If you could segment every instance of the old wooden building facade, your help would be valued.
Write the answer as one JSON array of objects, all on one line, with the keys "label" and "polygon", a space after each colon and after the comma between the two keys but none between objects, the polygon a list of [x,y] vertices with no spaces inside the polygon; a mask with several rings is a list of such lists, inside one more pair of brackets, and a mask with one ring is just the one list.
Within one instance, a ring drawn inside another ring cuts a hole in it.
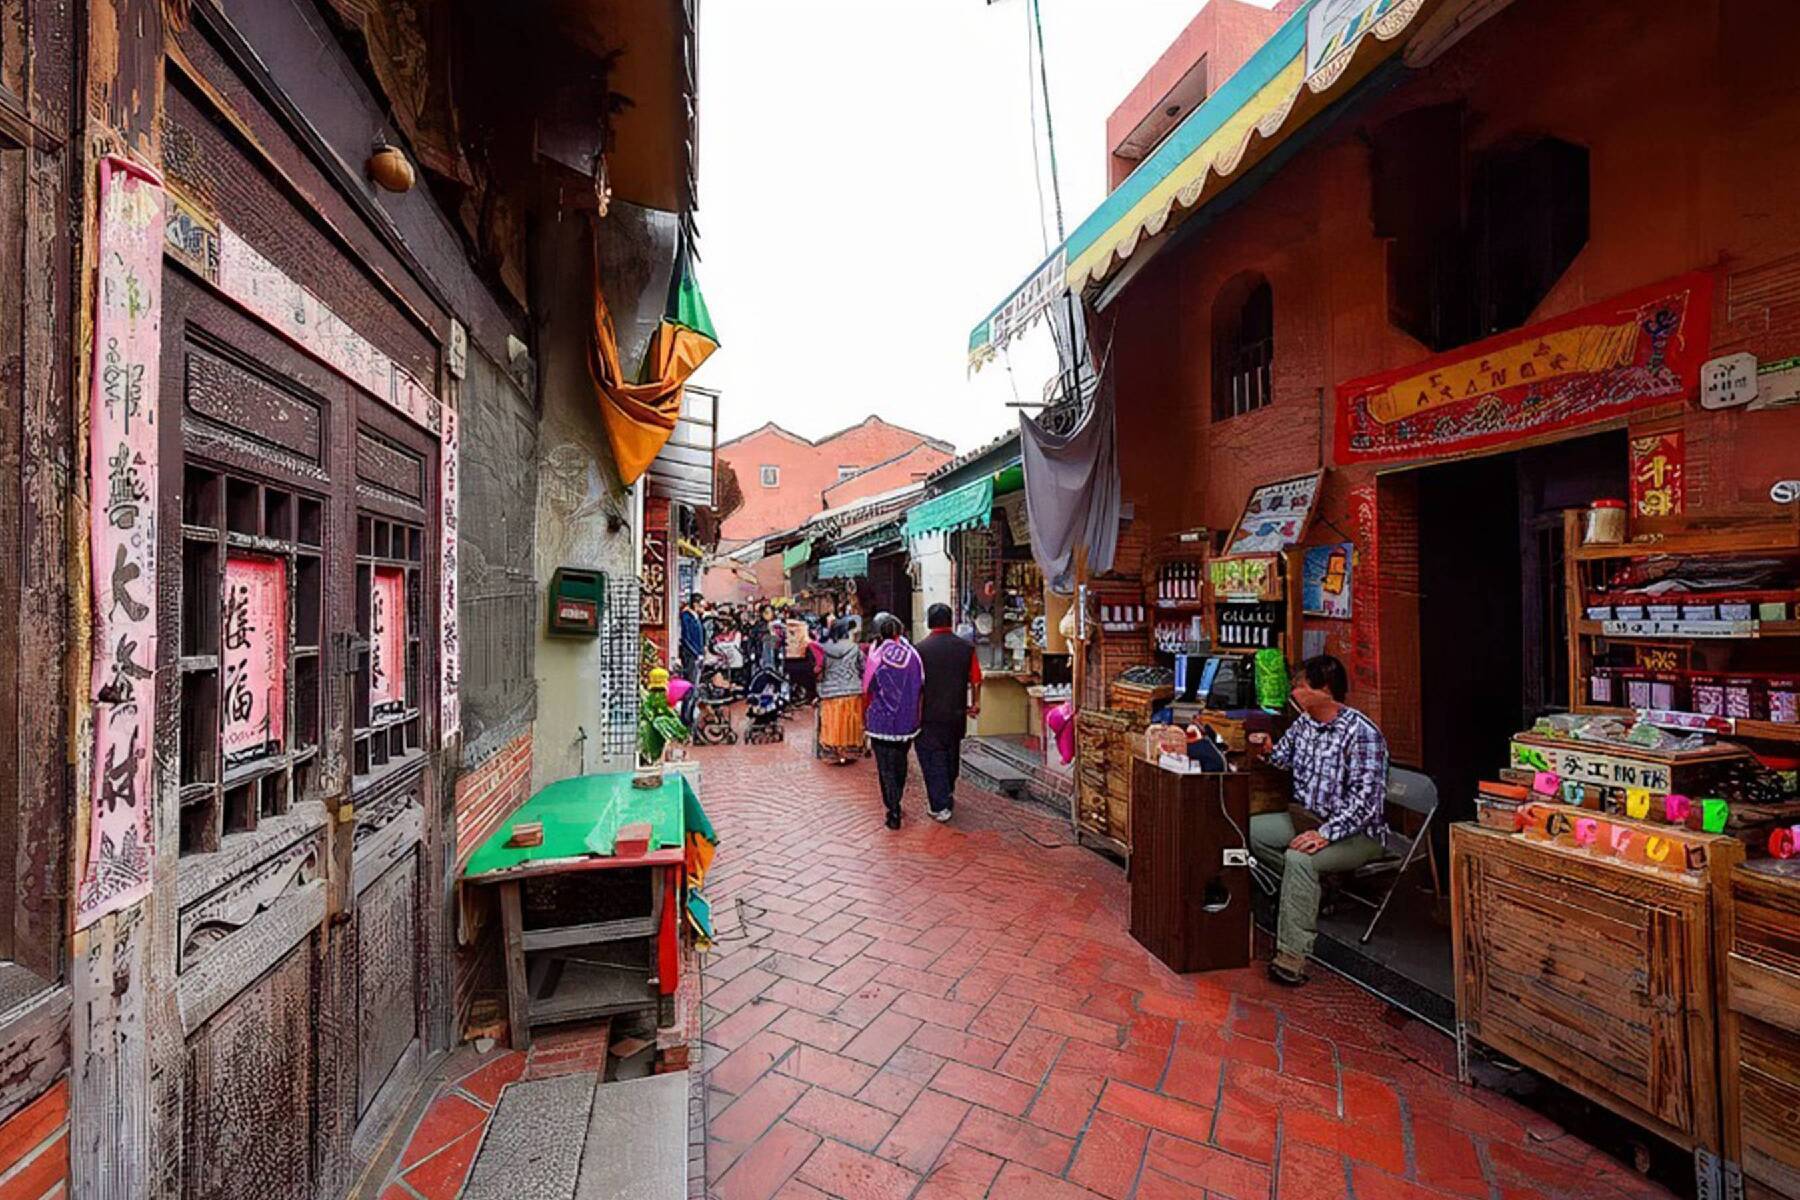
[{"label": "old wooden building facade", "polygon": [[[605,734],[599,675],[635,676],[635,511],[599,431],[587,361],[596,271],[542,270],[545,259],[592,264],[597,243],[667,265],[692,229],[692,15],[682,1],[538,4],[525,16],[458,0],[21,0],[0,16],[0,240],[7,257],[0,377],[0,611],[19,614],[0,651],[0,1176],[18,1196],[336,1197],[348,1194],[429,1061],[455,1042],[480,963],[457,945],[453,892],[458,859],[530,791],[539,687],[583,686],[570,721]],[[630,635],[550,657],[538,654],[542,575],[567,561],[618,574]],[[640,275],[599,276],[622,325],[664,297]],[[663,218],[606,228],[622,208]],[[587,770],[618,755],[582,745]],[[541,529],[555,545],[555,563],[536,553]]]}]

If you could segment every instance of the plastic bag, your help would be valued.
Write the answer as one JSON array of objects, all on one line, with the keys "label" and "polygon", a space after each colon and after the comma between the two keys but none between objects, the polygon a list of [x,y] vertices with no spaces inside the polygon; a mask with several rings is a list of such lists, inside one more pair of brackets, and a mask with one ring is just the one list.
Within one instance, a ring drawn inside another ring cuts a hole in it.
[{"label": "plastic bag", "polygon": [[1269,648],[1257,651],[1254,660],[1254,672],[1256,692],[1259,706],[1270,713],[1280,712],[1288,699],[1290,683],[1287,665],[1281,650]]}]

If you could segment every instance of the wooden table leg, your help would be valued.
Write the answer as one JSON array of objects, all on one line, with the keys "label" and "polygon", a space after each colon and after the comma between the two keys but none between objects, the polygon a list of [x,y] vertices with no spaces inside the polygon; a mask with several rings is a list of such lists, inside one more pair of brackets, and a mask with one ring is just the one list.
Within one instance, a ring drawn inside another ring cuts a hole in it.
[{"label": "wooden table leg", "polygon": [[531,1038],[528,988],[523,944],[521,882],[514,880],[499,884],[499,892],[505,956],[510,1044],[515,1051],[529,1050]]}]

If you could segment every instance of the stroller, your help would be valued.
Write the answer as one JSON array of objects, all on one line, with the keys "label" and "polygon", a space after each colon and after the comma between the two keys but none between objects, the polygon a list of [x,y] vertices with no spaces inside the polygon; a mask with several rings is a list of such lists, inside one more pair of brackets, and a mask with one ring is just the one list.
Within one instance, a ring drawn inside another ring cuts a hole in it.
[{"label": "stroller", "polygon": [[715,655],[708,655],[703,662],[703,675],[698,688],[693,724],[693,740],[698,745],[737,744],[738,735],[732,723],[730,706],[743,697],[743,693],[730,679],[724,659]]},{"label": "stroller", "polygon": [[748,718],[743,739],[746,744],[752,744],[785,741],[785,734],[782,722],[788,699],[788,682],[779,672],[764,668],[758,670],[753,677],[746,695]]}]

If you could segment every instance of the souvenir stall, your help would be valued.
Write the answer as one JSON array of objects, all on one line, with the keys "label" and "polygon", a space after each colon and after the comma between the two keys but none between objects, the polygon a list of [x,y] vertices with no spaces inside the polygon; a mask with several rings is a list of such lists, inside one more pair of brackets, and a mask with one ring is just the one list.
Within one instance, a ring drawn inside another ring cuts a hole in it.
[{"label": "souvenir stall", "polygon": [[1078,717],[1079,763],[1074,817],[1079,835],[1091,845],[1123,855],[1130,854],[1134,760],[1153,758],[1154,722],[1168,721],[1177,732],[1194,725],[1250,773],[1251,811],[1277,810],[1289,800],[1286,776],[1246,761],[1249,734],[1284,729],[1289,667],[1303,658],[1301,628],[1304,549],[1324,473],[1316,472],[1255,488],[1233,528],[1219,535],[1203,528],[1182,531],[1146,547],[1124,537],[1115,571],[1084,585],[1083,707]]},{"label": "souvenir stall", "polygon": [[1800,1098],[1800,964],[1793,951],[1800,907],[1800,787],[1795,786],[1800,734],[1795,678],[1800,669],[1800,525],[1793,519],[1733,522],[1728,529],[1631,529],[1636,513],[1622,501],[1601,500],[1564,516],[1572,712],[1541,719],[1512,740],[1506,765],[1479,789],[1476,823],[1454,826],[1451,840],[1459,1047],[1464,1065],[1474,1045],[1493,1047],[1693,1154],[1701,1194],[1742,1186],[1742,1194],[1800,1196],[1800,1143],[1792,1135]]},{"label": "souvenir stall", "polygon": [[[909,541],[941,533],[950,562],[950,603],[957,632],[973,641],[983,673],[980,714],[974,732],[978,737],[1014,739],[1041,750],[1041,726],[1031,726],[1032,699],[1027,690],[1045,683],[1045,649],[1048,633],[1042,575],[1032,557],[1025,513],[1022,469],[1015,463],[915,506],[906,516],[905,531]],[[937,599],[927,594],[927,605]]]}]

